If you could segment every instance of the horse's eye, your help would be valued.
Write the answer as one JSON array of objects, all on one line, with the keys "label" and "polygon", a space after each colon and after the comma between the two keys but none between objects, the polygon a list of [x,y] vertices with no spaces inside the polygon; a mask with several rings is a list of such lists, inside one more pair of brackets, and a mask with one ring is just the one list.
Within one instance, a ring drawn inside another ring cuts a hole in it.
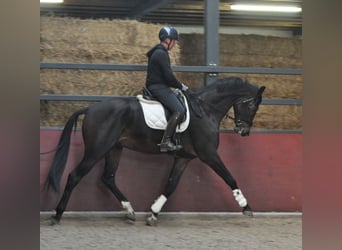
[{"label": "horse's eye", "polygon": [[252,102],[248,104],[248,108],[251,110],[256,110],[257,107],[256,106],[254,102]]}]

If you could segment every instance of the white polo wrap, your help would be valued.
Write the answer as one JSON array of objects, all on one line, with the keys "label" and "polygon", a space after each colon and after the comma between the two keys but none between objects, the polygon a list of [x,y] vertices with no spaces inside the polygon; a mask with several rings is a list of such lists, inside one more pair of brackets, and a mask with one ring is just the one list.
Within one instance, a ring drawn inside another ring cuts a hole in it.
[{"label": "white polo wrap", "polygon": [[129,201],[122,201],[121,203],[123,208],[128,212],[131,213],[135,212],[134,211]]},{"label": "white polo wrap", "polygon": [[167,198],[163,195],[161,195],[154,203],[151,207],[151,209],[154,213],[158,213],[162,210],[161,209],[167,200]]},{"label": "white polo wrap", "polygon": [[233,189],[233,194],[235,198],[235,199],[238,203],[240,207],[245,207],[247,205],[247,201],[245,197],[243,195],[240,189],[235,189],[234,191]]}]

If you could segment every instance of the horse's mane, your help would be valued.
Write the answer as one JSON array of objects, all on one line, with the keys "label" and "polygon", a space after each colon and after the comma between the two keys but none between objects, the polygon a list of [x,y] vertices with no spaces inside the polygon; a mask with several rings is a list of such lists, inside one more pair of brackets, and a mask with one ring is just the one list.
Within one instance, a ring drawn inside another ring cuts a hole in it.
[{"label": "horse's mane", "polygon": [[200,93],[205,92],[212,90],[216,90],[219,94],[220,93],[242,89],[247,89],[254,92],[257,90],[257,87],[249,83],[248,81],[238,77],[226,77],[228,78],[223,78],[219,79],[212,83],[204,87],[199,91]]}]

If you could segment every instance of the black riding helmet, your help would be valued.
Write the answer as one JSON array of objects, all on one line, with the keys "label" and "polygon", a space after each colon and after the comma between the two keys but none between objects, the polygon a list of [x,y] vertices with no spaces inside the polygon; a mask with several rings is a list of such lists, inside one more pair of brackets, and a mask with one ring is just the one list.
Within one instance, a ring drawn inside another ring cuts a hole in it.
[{"label": "black riding helmet", "polygon": [[178,42],[179,38],[178,33],[176,29],[172,27],[168,26],[169,27],[164,27],[160,30],[159,35],[159,37],[160,41],[164,41],[167,38],[169,38],[173,40],[177,40]]}]

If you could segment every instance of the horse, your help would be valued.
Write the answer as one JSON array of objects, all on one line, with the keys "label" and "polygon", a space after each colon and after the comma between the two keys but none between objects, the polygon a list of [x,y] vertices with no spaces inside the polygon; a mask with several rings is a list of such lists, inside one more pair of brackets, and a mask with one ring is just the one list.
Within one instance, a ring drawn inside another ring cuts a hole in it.
[{"label": "horse", "polygon": [[[82,126],[82,136],[84,144],[84,152],[83,157],[77,166],[68,176],[66,185],[62,196],[51,219],[51,224],[59,224],[73,190],[81,180],[99,160],[105,159],[104,170],[101,180],[112,193],[121,203],[127,219],[132,222],[136,221],[135,212],[130,202],[120,190],[115,181],[115,177],[120,157],[124,148],[148,154],[161,154],[158,144],[161,140],[164,130],[152,129],[146,125],[142,108],[136,96],[115,96],[108,99],[98,102],[74,112],[67,121],[60,136],[58,144],[45,184],[56,192],[60,192],[60,182],[67,162],[72,130],[76,129],[78,117],[84,115]],[[173,165],[164,191],[154,202],[150,208],[150,212],[146,220],[146,225],[155,226],[158,221],[158,215],[167,200],[175,190],[179,181],[189,162],[197,158],[210,167],[231,188],[235,200],[242,209],[242,215],[253,217],[253,212],[236,181],[224,164],[218,154],[220,123],[223,118],[228,116],[228,111],[233,107],[234,117],[229,116],[234,122],[234,132],[243,136],[248,136],[255,116],[259,106],[262,101],[262,96],[265,86],[258,87],[239,77],[220,78],[212,83],[199,89],[191,91],[185,91],[189,106],[190,121],[187,129],[178,135],[182,146],[181,150],[162,153],[173,155]]]}]

